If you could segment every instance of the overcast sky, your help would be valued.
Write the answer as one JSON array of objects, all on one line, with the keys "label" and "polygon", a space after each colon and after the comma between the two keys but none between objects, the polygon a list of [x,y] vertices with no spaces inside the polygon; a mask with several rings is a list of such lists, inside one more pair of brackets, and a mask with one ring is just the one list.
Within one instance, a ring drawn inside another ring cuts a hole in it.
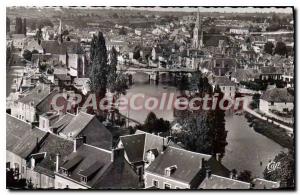
[{"label": "overcast sky", "polygon": [[[199,7],[200,12],[224,12],[228,13],[235,12],[243,13],[248,12],[252,13],[255,12],[268,12],[287,13],[292,13],[292,8],[278,8],[274,7],[266,8],[243,7],[235,7],[237,8],[231,7],[210,7],[212,8]],[[199,9],[198,8],[190,7],[178,8],[180,7],[156,7],[152,8],[134,7],[128,7],[127,9],[149,10],[156,11],[178,11],[195,12]],[[111,7],[107,7],[104,9],[111,9]],[[113,9],[118,9],[115,7],[113,7]],[[122,9],[126,9],[124,8],[119,8]]]}]

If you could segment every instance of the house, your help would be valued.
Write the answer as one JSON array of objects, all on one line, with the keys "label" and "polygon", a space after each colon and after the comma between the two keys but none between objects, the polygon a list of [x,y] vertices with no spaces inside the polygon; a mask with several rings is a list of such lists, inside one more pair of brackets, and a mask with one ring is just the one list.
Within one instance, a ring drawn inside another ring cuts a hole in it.
[{"label": "house", "polygon": [[156,135],[137,130],[135,134],[131,135],[121,136],[118,145],[117,143],[117,148],[124,148],[125,154],[125,158],[127,161],[132,167],[135,172],[139,175],[141,180],[143,179],[144,169],[152,162],[154,157],[156,157],[159,153],[163,151],[164,147],[171,145],[178,147],[179,147],[170,140],[166,138]]},{"label": "house", "polygon": [[198,189],[250,189],[251,185],[250,183],[241,181],[234,179],[217,175],[213,174],[207,173],[205,178],[198,187]]},{"label": "house", "polygon": [[57,136],[53,134],[49,134],[45,140],[41,143],[37,151],[31,154],[30,157],[28,170],[29,174],[28,173],[27,179],[31,181],[34,185],[34,187],[44,189],[53,189],[55,186],[55,173],[58,169],[58,167],[66,157],[68,155],[73,152],[73,142],[62,138]]},{"label": "house", "polygon": [[265,91],[262,95],[261,94],[259,105],[259,109],[261,112],[268,113],[271,111],[285,112],[290,111],[294,109],[294,97],[293,93],[290,89],[284,88],[276,88]]},{"label": "house", "polygon": [[[110,131],[97,119],[95,115],[91,115],[84,112],[79,112],[76,116],[69,113],[63,116],[58,120],[50,127],[50,131],[51,131],[66,139],[73,140],[80,137],[84,137],[87,144],[106,149],[111,151],[112,145],[112,135]],[[50,122],[45,122],[48,123]]]},{"label": "house", "polygon": [[216,86],[219,86],[222,92],[226,96],[231,97],[235,97],[236,92],[236,88],[235,83],[225,76],[215,76],[217,77],[213,77],[211,82],[214,89],[215,89]]},{"label": "house", "polygon": [[245,81],[245,82],[249,81],[253,81],[257,78],[259,77],[259,71],[254,69],[237,69],[230,73],[231,80],[235,82],[236,83],[240,83],[241,81]]},{"label": "house", "polygon": [[75,77],[80,77],[86,74],[86,63],[85,56],[79,42],[71,41],[64,41],[62,42],[54,40],[46,40],[48,41],[43,40],[41,43],[42,49],[43,47],[44,54],[51,54],[58,57],[60,63],[67,65],[69,75]]},{"label": "house", "polygon": [[51,102],[52,98],[59,92],[56,90],[51,90],[51,87],[48,85],[40,83],[34,88],[27,93],[22,97],[13,103],[11,110],[11,114],[16,117],[22,120],[30,122],[34,122],[38,121],[38,115],[45,113],[51,110],[52,109]]},{"label": "house", "polygon": [[12,34],[12,39],[13,47],[19,49],[23,49],[26,43],[26,36],[23,34]]},{"label": "house", "polygon": [[228,71],[237,66],[235,59],[227,57],[221,56],[214,56],[211,61],[211,65],[210,70],[215,74],[213,75],[220,76],[224,76]]},{"label": "house", "polygon": [[62,164],[59,165],[59,170],[55,174],[55,189],[125,189],[138,188],[138,178],[124,158],[124,150],[120,149],[115,149],[111,151],[89,145],[83,142],[77,143],[79,142],[74,141],[74,151],[69,155],[67,157]]},{"label": "house", "polygon": [[36,128],[32,127],[32,125],[13,116],[6,114],[6,168],[13,169],[16,173],[17,178],[21,179],[22,178],[26,179],[28,174],[27,167],[28,159],[31,153],[36,151],[39,145],[47,135],[47,132],[41,131]]},{"label": "house", "polygon": [[264,66],[266,67],[261,67],[261,68],[260,72],[261,70],[260,77],[258,77],[262,80],[282,80],[283,71],[282,70],[280,67],[268,66]]},{"label": "house", "polygon": [[39,52],[37,53],[41,53],[39,54],[43,53],[43,49],[37,40],[31,39],[33,40],[28,41],[24,47],[24,50],[28,50],[32,52],[33,51],[35,50]]},{"label": "house", "polygon": [[230,28],[229,33],[234,34],[241,35],[245,35],[249,34],[249,29],[248,28],[238,27],[232,27],[234,28]]},{"label": "house", "polygon": [[145,189],[153,186],[160,189],[196,189],[204,179],[207,173],[212,174],[228,177],[229,173],[228,169],[223,166],[220,162],[210,155],[193,152],[179,148],[169,146],[163,150],[145,170]]},{"label": "house", "polygon": [[75,78],[73,82],[73,86],[81,92],[82,94],[87,95],[90,91],[90,84],[89,86],[90,79],[88,78]]}]

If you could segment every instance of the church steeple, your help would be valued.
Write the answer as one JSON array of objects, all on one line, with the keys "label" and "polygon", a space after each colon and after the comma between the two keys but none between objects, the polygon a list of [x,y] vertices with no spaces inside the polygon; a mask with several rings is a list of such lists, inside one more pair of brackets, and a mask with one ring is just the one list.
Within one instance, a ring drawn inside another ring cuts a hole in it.
[{"label": "church steeple", "polygon": [[196,49],[200,49],[203,45],[203,37],[202,22],[200,16],[200,12],[198,7],[197,17],[195,25],[193,32],[193,47]]}]

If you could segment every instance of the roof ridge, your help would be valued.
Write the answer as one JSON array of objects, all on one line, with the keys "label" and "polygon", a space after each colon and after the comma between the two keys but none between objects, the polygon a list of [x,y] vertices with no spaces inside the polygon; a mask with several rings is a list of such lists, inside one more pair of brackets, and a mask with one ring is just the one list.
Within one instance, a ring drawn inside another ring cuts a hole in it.
[{"label": "roof ridge", "polygon": [[226,179],[231,180],[237,182],[244,183],[245,184],[249,184],[250,186],[250,183],[239,180],[226,177],[225,177],[218,175],[212,174],[212,175],[217,177]]},{"label": "roof ridge", "polygon": [[212,155],[201,153],[190,151],[185,149],[179,148],[173,146],[169,146],[167,147],[171,147],[171,148],[180,150],[185,151],[196,154],[200,155],[204,155],[210,157],[212,157]]},{"label": "roof ridge", "polygon": [[84,145],[97,149],[108,153],[112,153],[112,151],[107,150],[103,148],[98,147],[88,144],[84,143]]}]

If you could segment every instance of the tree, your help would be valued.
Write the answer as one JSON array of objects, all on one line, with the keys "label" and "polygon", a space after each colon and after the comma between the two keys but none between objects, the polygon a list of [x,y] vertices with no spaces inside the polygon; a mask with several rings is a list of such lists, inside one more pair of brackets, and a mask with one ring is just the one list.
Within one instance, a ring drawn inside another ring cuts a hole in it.
[{"label": "tree", "polygon": [[266,44],[265,42],[264,48],[264,52],[265,52],[272,55],[273,54],[274,44],[271,42],[267,42]]},{"label": "tree", "polygon": [[[223,110],[218,106],[216,108],[215,110],[211,109],[208,112],[208,119],[207,124],[210,130],[212,136],[213,141],[212,146],[213,154],[217,154],[218,152],[222,158],[225,152],[225,148],[227,144],[226,137],[227,139],[227,132],[225,129],[225,111]],[[214,94],[219,94],[217,102],[217,105],[219,105],[220,101],[222,100],[224,95],[219,87],[220,86],[216,86],[214,92]]]},{"label": "tree", "polygon": [[22,33],[23,29],[22,24],[22,19],[19,17],[17,17],[16,20],[15,33],[18,34],[24,34]]},{"label": "tree", "polygon": [[128,80],[127,76],[122,73],[124,72],[121,72],[117,73],[117,62],[118,64],[117,57],[117,52],[115,48],[113,46],[112,49],[110,53],[110,58],[108,78],[108,87],[111,92],[116,94],[115,95],[116,99],[118,99],[121,94],[125,95],[128,88]]},{"label": "tree", "polygon": [[10,32],[10,20],[7,16],[6,19],[6,33]]},{"label": "tree", "polygon": [[283,188],[284,187],[293,188],[295,185],[295,165],[294,150],[292,149],[286,153],[282,152],[275,156],[274,160],[267,165],[264,171],[264,178],[268,180],[275,181],[280,181]]},{"label": "tree", "polygon": [[252,180],[251,174],[252,175],[251,171],[247,170],[245,170],[241,172],[240,173],[237,178],[239,180],[250,183]]},{"label": "tree", "polygon": [[[216,106],[216,109],[203,110],[187,111],[187,114],[183,117],[179,117],[178,121],[183,127],[184,131],[183,131],[177,135],[180,141],[184,144],[186,148],[192,151],[205,153],[215,155],[219,152],[221,159],[225,152],[225,148],[227,144],[226,140],[227,136],[227,132],[225,129],[225,111]],[[211,97],[214,95],[211,90],[212,90],[212,86],[208,82],[207,78],[203,78],[199,79],[199,96],[203,98],[206,94]],[[223,97],[223,94],[218,86],[216,86],[214,93],[218,93],[217,106],[219,103]],[[210,100],[207,106],[211,107],[212,102]]]},{"label": "tree", "polygon": [[183,131],[177,135],[178,139],[183,143],[186,149],[196,152],[208,154],[212,154],[213,142],[211,134],[206,122],[207,120],[207,112],[200,112],[199,114],[195,115],[191,115],[187,117],[182,118],[180,122],[182,126],[185,131]]},{"label": "tree", "polygon": [[281,42],[277,42],[274,52],[276,54],[283,56],[287,55],[287,49],[286,44],[280,41]]},{"label": "tree", "polygon": [[32,52],[28,50],[24,50],[23,53],[23,55],[22,55],[25,60],[31,61],[32,56]]},{"label": "tree", "polygon": [[107,51],[106,47],[105,40],[102,33],[98,31],[98,35],[93,35],[92,41],[91,42],[90,59],[91,65],[91,69],[89,77],[90,79],[90,84],[91,90],[95,93],[98,98],[101,98],[105,96],[107,85],[107,78],[109,67],[108,69],[107,58]]},{"label": "tree", "polygon": [[155,114],[156,113],[150,112],[147,116],[145,120],[143,127],[142,125],[143,130],[147,132],[152,133],[155,129],[157,118]]},{"label": "tree", "polygon": [[189,89],[189,84],[188,77],[186,75],[182,75],[179,81],[178,85],[178,89],[179,89],[182,94],[184,91]]},{"label": "tree", "polygon": [[119,34],[120,35],[127,35],[127,31],[123,26],[121,29],[120,27]]}]

